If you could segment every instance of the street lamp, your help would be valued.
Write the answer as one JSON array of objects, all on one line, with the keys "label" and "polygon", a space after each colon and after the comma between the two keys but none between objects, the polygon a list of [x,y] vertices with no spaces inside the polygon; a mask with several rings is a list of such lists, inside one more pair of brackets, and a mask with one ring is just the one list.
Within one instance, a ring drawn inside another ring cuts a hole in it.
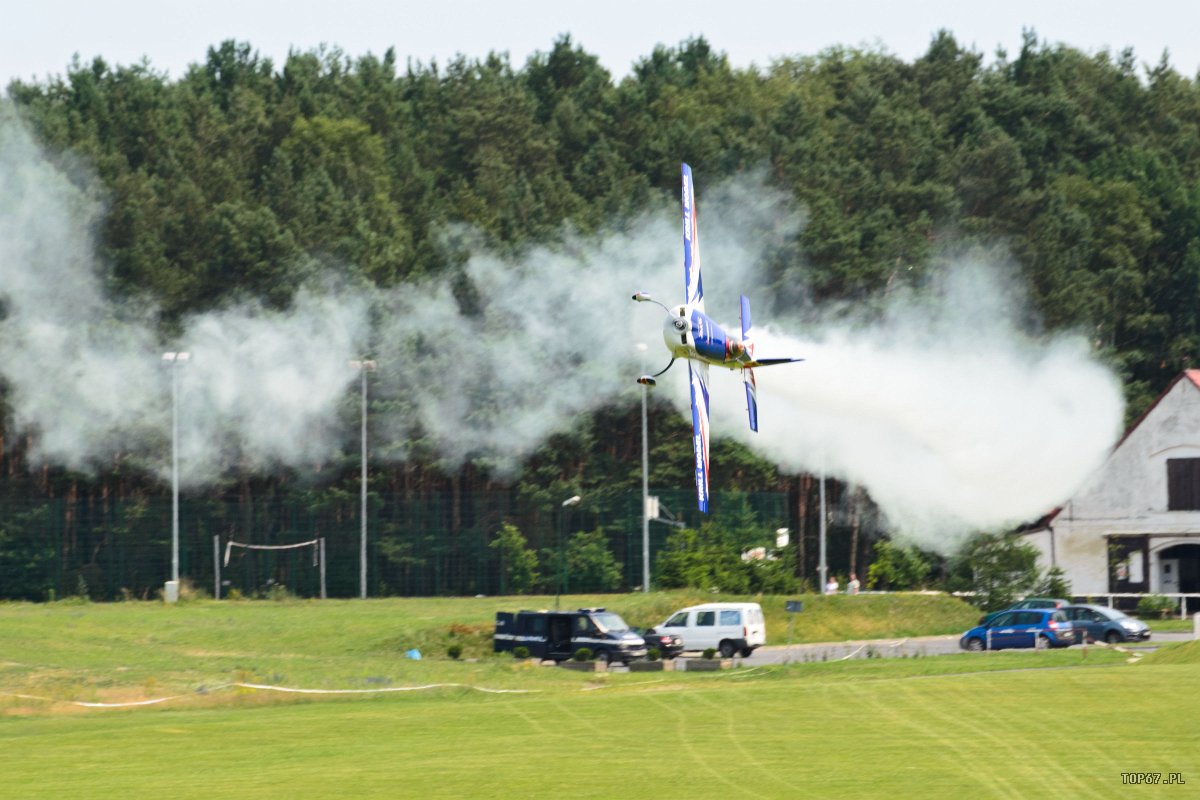
[{"label": "street lamp", "polygon": [[820,467],[819,501],[820,507],[819,534],[819,564],[820,586],[818,591],[823,593],[826,587],[828,570],[826,554],[826,527],[827,523],[826,516],[826,494],[825,457],[822,451]]},{"label": "street lamp", "polygon": [[[560,511],[559,517],[557,551],[558,549],[559,573],[556,583],[556,597],[555,606],[556,612],[560,607],[560,596],[565,584],[566,566],[562,547],[563,529],[565,522],[565,512]],[[581,500],[580,495],[575,495],[562,502],[561,507],[564,509],[578,505]]]},{"label": "street lamp", "polygon": [[[648,435],[647,412],[647,384],[641,384],[641,421],[642,443],[642,522],[643,592],[649,592],[650,586],[649,520],[648,497]],[[642,365],[644,373],[645,357],[647,347],[646,343],[638,343],[637,348],[642,355]]]},{"label": "street lamp", "polygon": [[360,515],[361,525],[360,548],[360,597],[365,600],[367,596],[367,429],[367,373],[376,370],[376,362],[372,360],[350,360],[350,367],[359,371],[361,378],[361,461],[360,487],[361,503]]},{"label": "street lamp", "polygon": [[178,598],[179,576],[179,494],[178,419],[178,365],[189,361],[191,353],[174,351],[162,353],[162,361],[170,365],[172,377],[172,544],[171,581],[167,584],[165,595],[168,602],[175,602]]}]

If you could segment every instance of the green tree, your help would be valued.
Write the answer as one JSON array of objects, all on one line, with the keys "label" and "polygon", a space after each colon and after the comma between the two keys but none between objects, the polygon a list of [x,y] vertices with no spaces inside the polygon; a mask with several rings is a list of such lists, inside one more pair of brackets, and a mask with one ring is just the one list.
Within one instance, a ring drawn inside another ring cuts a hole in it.
[{"label": "green tree", "polygon": [[1033,546],[1012,535],[1004,534],[979,534],[970,540],[961,552],[955,570],[959,581],[974,591],[976,605],[986,611],[1002,609],[1020,597],[1034,591],[1041,578],[1037,564],[1038,552]]},{"label": "green tree", "polygon": [[570,591],[595,592],[614,591],[621,587],[622,579],[622,564],[615,559],[608,542],[607,538],[602,530],[595,530],[588,532],[579,532],[573,535],[568,542],[566,551],[567,567],[569,574],[569,587]]},{"label": "green tree", "polygon": [[498,551],[501,561],[501,594],[525,594],[531,592],[539,582],[537,553],[528,548],[526,538],[516,526],[506,521],[489,544],[490,548]]}]

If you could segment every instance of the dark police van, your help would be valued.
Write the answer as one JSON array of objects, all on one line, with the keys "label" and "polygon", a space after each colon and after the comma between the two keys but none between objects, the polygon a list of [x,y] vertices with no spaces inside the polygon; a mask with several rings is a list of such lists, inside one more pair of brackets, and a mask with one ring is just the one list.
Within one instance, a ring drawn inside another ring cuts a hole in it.
[{"label": "dark police van", "polygon": [[646,657],[647,651],[643,638],[632,631],[619,615],[602,608],[592,608],[569,611],[541,611],[497,612],[494,639],[494,652],[511,652],[517,647],[526,647],[531,657],[559,662],[572,658],[577,650],[584,648],[591,650],[596,660],[608,663],[625,663]]}]

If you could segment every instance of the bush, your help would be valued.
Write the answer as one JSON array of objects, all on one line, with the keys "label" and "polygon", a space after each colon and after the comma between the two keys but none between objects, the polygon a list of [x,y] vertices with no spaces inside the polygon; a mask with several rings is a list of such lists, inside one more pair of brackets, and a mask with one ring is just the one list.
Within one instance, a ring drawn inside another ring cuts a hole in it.
[{"label": "bush", "polygon": [[1164,619],[1176,611],[1176,604],[1174,600],[1163,595],[1145,595],[1139,601],[1136,610],[1139,616],[1148,617],[1156,617]]},{"label": "bush", "polygon": [[578,662],[585,662],[591,660],[593,655],[592,651],[589,648],[583,647],[577,650],[574,654],[574,660]]},{"label": "bush", "polygon": [[456,643],[451,645],[447,649],[447,654],[451,659],[458,660],[462,654],[462,646]]},{"label": "bush", "polygon": [[514,648],[513,653],[514,657],[518,659],[528,659],[530,656],[530,652],[528,648],[524,646],[519,646]]},{"label": "bush", "polygon": [[918,588],[922,586],[933,568],[917,547],[898,545],[886,539],[881,539],[874,544],[875,559],[868,569],[867,586],[873,589],[901,590]]},{"label": "bush", "polygon": [[661,651],[657,648],[651,648],[647,651],[647,660],[652,661],[658,661],[661,657]]},{"label": "bush", "polygon": [[710,647],[703,650],[703,658],[710,660],[714,658],[717,652],[715,648]]}]

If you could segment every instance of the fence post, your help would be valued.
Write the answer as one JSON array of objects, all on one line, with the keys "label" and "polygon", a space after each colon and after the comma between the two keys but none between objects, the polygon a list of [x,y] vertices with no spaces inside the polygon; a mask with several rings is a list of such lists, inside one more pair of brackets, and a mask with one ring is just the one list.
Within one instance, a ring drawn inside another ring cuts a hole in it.
[{"label": "fence post", "polygon": [[216,534],[213,538],[214,554],[214,598],[217,600],[221,599],[221,593],[220,588],[221,584],[220,563],[220,545],[219,543],[220,535]]}]

